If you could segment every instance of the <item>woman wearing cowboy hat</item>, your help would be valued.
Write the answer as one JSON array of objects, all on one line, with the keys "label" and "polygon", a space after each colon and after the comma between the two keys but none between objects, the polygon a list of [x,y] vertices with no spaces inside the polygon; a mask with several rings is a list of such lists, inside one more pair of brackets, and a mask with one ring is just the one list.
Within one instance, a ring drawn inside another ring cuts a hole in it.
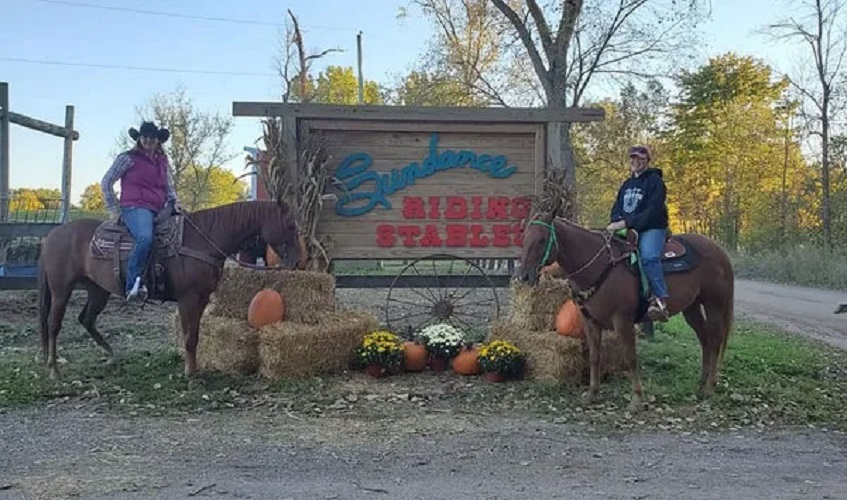
[{"label": "woman wearing cowboy hat", "polygon": [[[128,135],[137,142],[133,148],[118,155],[102,179],[101,186],[106,206],[110,212],[112,222],[122,220],[136,241],[129,258],[125,287],[126,300],[147,300],[147,290],[143,282],[144,267],[153,244],[154,232],[154,218],[169,202],[176,212],[180,209],[167,157],[161,145],[167,141],[171,133],[165,128],[159,128],[152,122],[143,122],[139,129],[131,128]],[[114,192],[113,184],[121,180],[121,191],[119,201]]]},{"label": "woman wearing cowboy hat", "polygon": [[666,321],[668,317],[667,302],[669,296],[661,263],[661,257],[665,242],[669,225],[668,209],[666,203],[666,191],[661,169],[650,166],[651,155],[648,147],[639,145],[629,148],[630,168],[630,176],[621,186],[611,213],[611,221],[606,230],[613,231],[629,228],[638,232],[638,252],[653,295],[647,315],[654,320]]}]

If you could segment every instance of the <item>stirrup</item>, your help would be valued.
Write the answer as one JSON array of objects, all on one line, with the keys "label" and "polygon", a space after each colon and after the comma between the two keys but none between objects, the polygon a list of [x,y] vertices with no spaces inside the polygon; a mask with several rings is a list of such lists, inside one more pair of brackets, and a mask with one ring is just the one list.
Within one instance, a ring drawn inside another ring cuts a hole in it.
[{"label": "stirrup", "polygon": [[666,322],[670,319],[670,314],[664,301],[658,299],[654,299],[651,303],[647,311],[648,318],[652,321]]}]

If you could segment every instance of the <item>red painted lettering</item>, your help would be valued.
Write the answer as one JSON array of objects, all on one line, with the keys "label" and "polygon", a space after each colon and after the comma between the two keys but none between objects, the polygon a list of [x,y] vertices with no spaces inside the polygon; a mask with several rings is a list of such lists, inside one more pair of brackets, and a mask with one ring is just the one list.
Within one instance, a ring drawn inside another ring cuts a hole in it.
[{"label": "red painted lettering", "polygon": [[475,220],[480,220],[483,216],[481,207],[483,201],[482,197],[478,196],[474,196],[471,198],[472,204],[471,218]]},{"label": "red painted lettering", "polygon": [[508,197],[489,197],[486,215],[486,219],[497,219],[504,220],[508,219],[508,212],[510,201]]},{"label": "red painted lettering", "polygon": [[424,236],[420,239],[420,247],[440,247],[443,245],[443,241],[439,236],[437,227],[433,224],[428,224],[425,228]]},{"label": "red painted lettering", "polygon": [[456,224],[448,224],[446,227],[447,236],[446,243],[446,247],[467,247],[467,238],[468,228],[466,225]]},{"label": "red painted lettering", "polygon": [[525,229],[524,225],[520,223],[516,223],[518,224],[514,224],[512,233],[515,235],[514,242],[514,246],[522,247],[523,241],[522,237]]},{"label": "red painted lettering", "polygon": [[498,247],[509,247],[511,244],[511,240],[510,236],[512,229],[510,225],[498,224],[494,224],[492,228],[494,235],[492,242],[493,246]]},{"label": "red painted lettering", "polygon": [[467,205],[465,197],[455,196],[451,196],[447,198],[447,207],[445,213],[445,219],[463,219],[467,218]]},{"label": "red painted lettering", "polygon": [[409,225],[402,225],[397,227],[397,233],[403,237],[403,245],[406,247],[415,247],[417,244],[415,238],[421,234],[421,230],[419,226]]},{"label": "red painted lettering", "polygon": [[439,219],[440,207],[440,197],[429,197],[430,210],[429,211],[429,219]]},{"label": "red painted lettering", "polygon": [[377,226],[377,245],[382,248],[389,248],[395,246],[396,242],[395,231],[393,226],[389,224],[382,224]]},{"label": "red painted lettering", "polygon": [[529,216],[532,202],[527,198],[517,197],[512,200],[511,213],[511,218],[516,219],[524,219]]},{"label": "red painted lettering", "polygon": [[422,197],[412,196],[405,196],[403,204],[403,217],[406,219],[425,219],[426,217],[424,206],[424,201]]},{"label": "red painted lettering", "polygon": [[471,227],[471,234],[470,243],[471,247],[487,247],[489,243],[489,238],[481,235],[484,231],[484,226],[479,224],[472,224]]}]

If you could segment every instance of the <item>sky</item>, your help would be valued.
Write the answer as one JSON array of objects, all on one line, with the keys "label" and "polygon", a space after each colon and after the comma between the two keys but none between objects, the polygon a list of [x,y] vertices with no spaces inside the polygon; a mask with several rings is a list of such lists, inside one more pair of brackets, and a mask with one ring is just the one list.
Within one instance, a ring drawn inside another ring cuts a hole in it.
[{"label": "sky", "polygon": [[[77,203],[85,186],[99,181],[110,165],[118,138],[139,125],[136,110],[157,93],[170,93],[182,85],[198,109],[231,115],[233,101],[278,101],[282,90],[274,71],[274,57],[278,54],[288,8],[299,18],[308,49],[342,48],[346,51],[323,58],[314,68],[319,71],[326,64],[356,67],[356,33],[363,32],[363,68],[365,79],[386,81],[409,70],[423,51],[432,32],[417,10],[401,22],[396,13],[410,1],[384,0],[245,0],[238,2],[185,0],[31,0],[0,0],[0,81],[9,83],[10,110],[62,126],[66,104],[75,105],[75,127],[81,135],[74,145],[72,184],[72,201]],[[761,58],[778,70],[789,70],[785,47],[773,47],[753,30],[789,14],[787,0],[712,0],[712,17],[704,28],[703,63],[708,56],[731,51]],[[13,125],[10,134],[10,187],[60,188],[63,140]],[[237,117],[228,146],[238,157],[225,166],[238,175],[244,173],[243,146],[255,146],[262,133],[258,118]],[[173,14],[168,16],[145,14],[121,9],[137,9]],[[244,22],[223,22],[211,18],[222,18]]]}]

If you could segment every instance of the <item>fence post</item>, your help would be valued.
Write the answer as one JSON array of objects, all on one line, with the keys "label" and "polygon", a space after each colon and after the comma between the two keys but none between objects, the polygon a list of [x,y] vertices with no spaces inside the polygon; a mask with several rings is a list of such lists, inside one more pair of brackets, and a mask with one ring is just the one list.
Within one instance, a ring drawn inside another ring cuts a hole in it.
[{"label": "fence post", "polygon": [[0,82],[0,105],[3,111],[0,117],[0,223],[7,222],[9,215],[9,193],[10,158],[9,143],[10,113],[8,83],[4,82]]},{"label": "fence post", "polygon": [[74,107],[67,104],[65,112],[65,123],[66,135],[64,138],[64,146],[62,172],[62,184],[61,189],[62,193],[61,212],[61,216],[60,223],[67,223],[69,211],[71,204],[71,185],[73,137]]}]

